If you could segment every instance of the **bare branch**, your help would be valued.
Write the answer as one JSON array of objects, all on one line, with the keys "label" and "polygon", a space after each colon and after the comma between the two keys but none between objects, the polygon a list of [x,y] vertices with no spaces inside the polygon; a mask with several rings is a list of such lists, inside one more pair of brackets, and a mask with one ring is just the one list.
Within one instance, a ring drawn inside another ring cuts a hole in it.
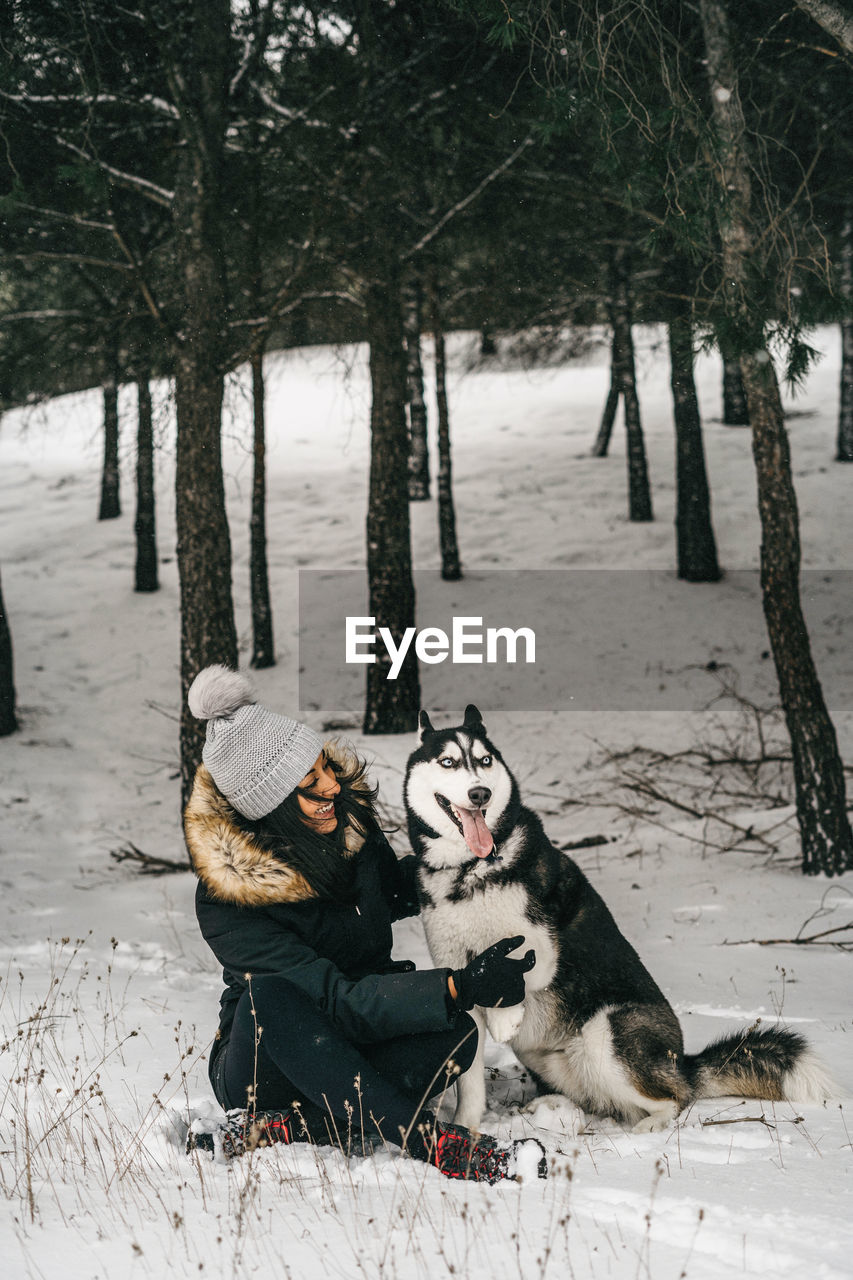
[{"label": "bare branch", "polygon": [[247,74],[253,74],[263,54],[267,44],[271,27],[274,9],[272,0],[268,0],[266,8],[262,10],[256,29],[245,41],[243,52],[238,68],[231,80],[229,87],[229,96],[234,96],[238,87]]},{"label": "bare branch", "polygon": [[230,321],[228,327],[232,329],[247,328],[258,330],[264,328],[270,328],[279,320],[291,313],[306,302],[314,300],[332,300],[341,301],[358,308],[363,305],[360,299],[351,293],[339,290],[330,290],[304,293],[297,298],[263,316]]},{"label": "bare branch", "polygon": [[139,264],[115,223],[111,229],[119,247],[127,259],[127,269],[132,273],[148,309],[161,329],[166,329],[162,314]]},{"label": "bare branch", "polygon": [[161,206],[171,208],[174,197],[174,193],[146,179],[117,169],[66,140],[58,137],[58,144],[76,154],[86,161],[95,165],[113,179],[117,184],[136,191]]},{"label": "bare branch", "polygon": [[742,1123],[759,1123],[770,1129],[775,1129],[776,1126],[767,1121],[766,1117],[763,1114],[758,1116],[748,1116],[718,1119],[709,1118],[700,1120],[701,1127],[716,1126],[721,1126]]},{"label": "bare branch", "polygon": [[433,227],[413,246],[403,256],[404,260],[411,258],[424,249],[443,229],[451,220],[474,202],[490,184],[505,172],[526,149],[532,145],[533,138],[528,136],[501,164],[489,174],[466,196],[445,213]]},{"label": "bare branch", "polygon": [[141,874],[158,876],[166,874],[182,873],[191,869],[188,861],[181,862],[155,855],[149,854],[141,850],[129,840],[124,846],[110,851],[110,857],[118,863],[131,862],[136,864]]},{"label": "bare branch", "polygon": [[[327,122],[321,119],[312,119],[307,117],[307,111],[331,93],[335,92],[335,85],[329,85],[306,107],[295,111],[282,105],[276,101],[268,91],[258,84],[253,86],[263,104],[289,125],[300,121],[308,127],[327,129],[331,127]],[[344,137],[348,136],[346,130],[338,127],[337,131]]]},{"label": "bare branch", "polygon": [[839,949],[848,950],[853,948],[853,939],[834,939],[827,941],[833,935],[850,932],[853,928],[853,924],[846,924],[829,929],[807,936],[798,936],[787,938],[775,938],[763,939],[755,938],[739,940],[724,940],[722,945],[728,946],[749,945],[769,946],[778,945],[830,945]]},{"label": "bare branch", "polygon": [[149,107],[173,119],[177,118],[178,113],[174,105],[153,95],[143,95],[137,98],[111,94],[61,94],[51,95],[13,94],[0,90],[0,95],[7,100],[24,105],[34,104],[41,105],[64,105],[75,104],[87,107],[118,104],[128,106],[142,106]]},{"label": "bare branch", "polygon": [[89,313],[80,310],[62,309],[42,309],[37,310],[13,312],[0,314],[0,325],[23,320],[74,319],[88,319]]},{"label": "bare branch", "polygon": [[68,222],[86,229],[101,230],[112,233],[114,229],[111,223],[104,223],[84,218],[76,214],[59,210],[49,209],[16,201],[14,208],[38,214],[42,216],[64,222]]},{"label": "bare branch", "polygon": [[8,260],[25,262],[38,260],[57,261],[86,265],[124,272],[129,272],[128,264],[113,260],[103,259],[88,255],[67,252],[33,251],[29,253],[17,253],[8,255]]}]

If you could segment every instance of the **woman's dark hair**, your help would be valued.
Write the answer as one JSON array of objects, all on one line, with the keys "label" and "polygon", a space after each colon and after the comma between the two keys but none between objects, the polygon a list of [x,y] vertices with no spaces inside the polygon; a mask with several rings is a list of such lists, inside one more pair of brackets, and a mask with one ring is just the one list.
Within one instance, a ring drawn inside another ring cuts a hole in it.
[{"label": "woman's dark hair", "polygon": [[271,813],[251,824],[253,832],[271,852],[280,854],[288,864],[303,875],[319,898],[350,902],[354,895],[354,860],[347,847],[347,831],[353,830],[363,837],[379,827],[373,808],[378,789],[369,785],[366,778],[366,761],[339,750],[336,755],[326,754],[327,765],[335,773],[341,792],[333,799],[337,822],[335,831],[325,834],[315,828],[299,806],[299,794],[320,802],[327,798],[307,789],[296,788]]}]

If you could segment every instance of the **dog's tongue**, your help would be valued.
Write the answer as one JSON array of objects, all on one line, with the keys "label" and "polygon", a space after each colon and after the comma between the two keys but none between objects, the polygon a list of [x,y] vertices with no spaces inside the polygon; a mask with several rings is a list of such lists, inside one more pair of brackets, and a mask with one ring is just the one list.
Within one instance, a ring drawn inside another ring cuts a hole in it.
[{"label": "dog's tongue", "polygon": [[478,809],[470,810],[459,807],[458,812],[462,826],[464,838],[469,849],[477,858],[487,858],[494,848],[494,841],[491,833],[486,825],[482,811]]}]

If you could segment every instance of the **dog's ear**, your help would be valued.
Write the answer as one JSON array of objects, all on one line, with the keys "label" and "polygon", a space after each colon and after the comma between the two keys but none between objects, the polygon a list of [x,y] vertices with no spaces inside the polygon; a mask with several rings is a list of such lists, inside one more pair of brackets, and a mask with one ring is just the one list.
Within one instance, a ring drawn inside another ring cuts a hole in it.
[{"label": "dog's ear", "polygon": [[485,727],[482,722],[481,714],[477,707],[470,703],[466,708],[463,723],[463,727],[467,729],[479,730],[485,733]]},{"label": "dog's ear", "polygon": [[421,710],[419,714],[419,742],[422,742],[424,737],[427,733],[434,732],[434,728],[426,711]]}]

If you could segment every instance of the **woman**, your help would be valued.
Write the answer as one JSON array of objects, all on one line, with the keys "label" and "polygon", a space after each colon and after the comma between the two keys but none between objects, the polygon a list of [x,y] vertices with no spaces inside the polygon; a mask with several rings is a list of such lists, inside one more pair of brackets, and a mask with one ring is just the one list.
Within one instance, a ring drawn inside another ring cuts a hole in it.
[{"label": "woman", "polygon": [[[188,691],[191,713],[207,721],[206,742],[185,817],[187,843],[199,881],[195,906],[202,933],[225,971],[219,1028],[210,1059],[210,1079],[218,1102],[233,1114],[219,1135],[224,1153],[233,1155],[258,1142],[307,1140],[348,1144],[353,1131],[364,1141],[394,1141],[450,1176],[492,1181],[512,1175],[514,1150],[437,1121],[424,1105],[474,1060],[477,1026],[466,1011],[474,1006],[512,1005],[524,998],[524,973],[536,962],[532,951],[519,960],[508,956],[524,939],[504,939],[460,970],[416,971],[412,963],[391,961],[392,921],[418,913],[414,857],[398,860],[379,827],[362,763],[324,744],[311,728],[259,706],[245,677],[223,666],[203,669]],[[190,1134],[190,1147],[215,1148],[211,1134]]]}]

